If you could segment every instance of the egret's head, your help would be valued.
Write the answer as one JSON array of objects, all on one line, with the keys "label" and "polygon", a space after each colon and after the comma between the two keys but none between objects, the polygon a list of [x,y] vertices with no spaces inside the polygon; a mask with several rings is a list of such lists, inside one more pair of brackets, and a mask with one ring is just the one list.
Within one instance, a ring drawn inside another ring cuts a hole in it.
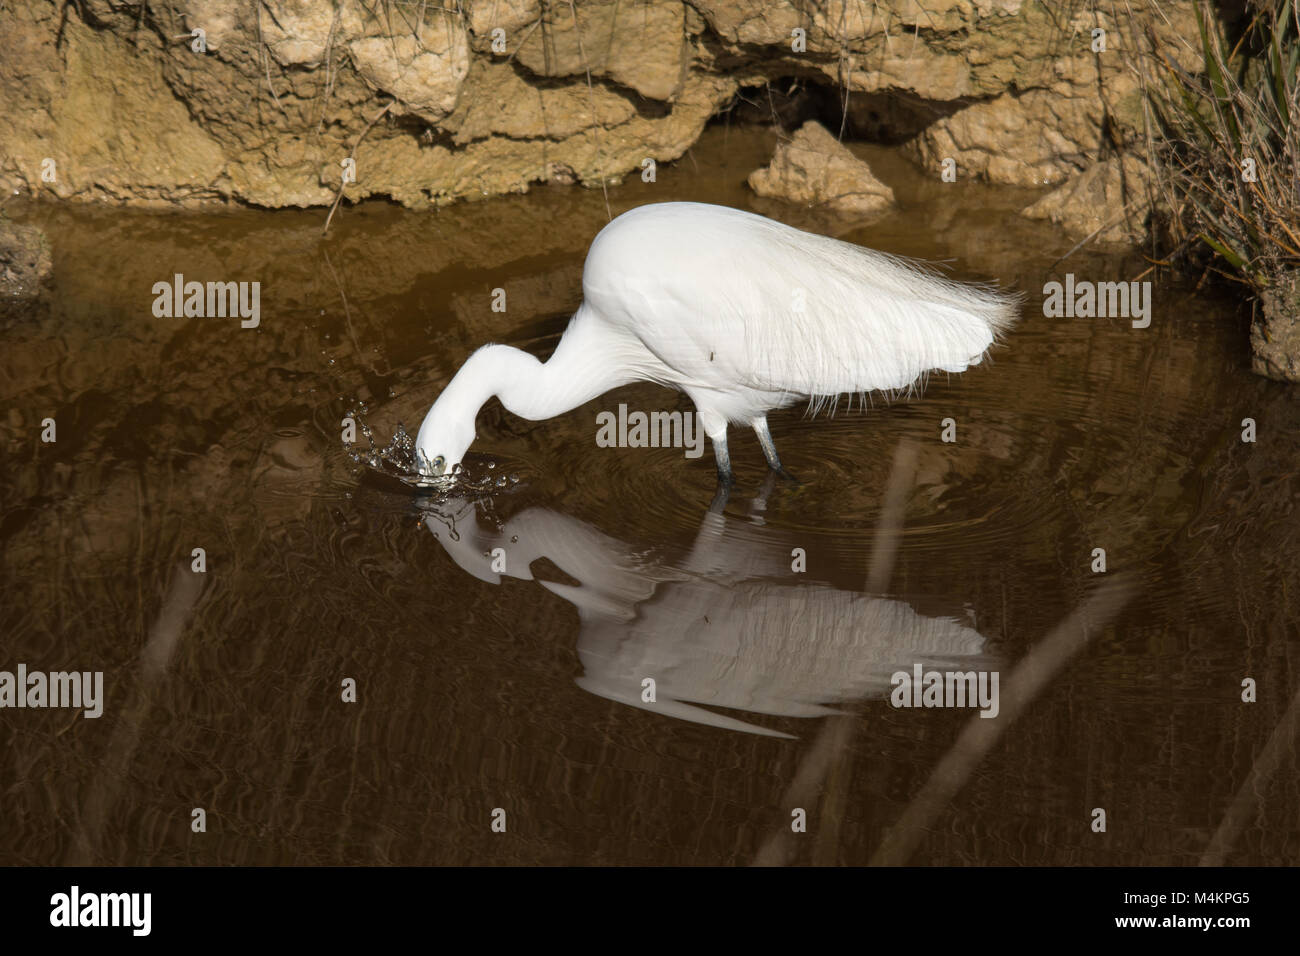
[{"label": "egret's head", "polygon": [[426,416],[417,434],[415,448],[417,464],[422,475],[433,477],[451,474],[457,466],[476,437],[472,412],[467,416],[463,413],[445,406],[444,396],[435,403]]}]

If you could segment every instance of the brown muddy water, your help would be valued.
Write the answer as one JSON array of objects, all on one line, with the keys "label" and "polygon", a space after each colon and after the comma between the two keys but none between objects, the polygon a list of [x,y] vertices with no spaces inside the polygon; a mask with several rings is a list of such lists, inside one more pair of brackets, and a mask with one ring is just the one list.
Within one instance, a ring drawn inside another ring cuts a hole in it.
[{"label": "brown muddy water", "polygon": [[[753,436],[732,432],[738,486],[722,514],[709,514],[714,463],[673,448],[598,448],[596,414],[619,407],[690,411],[684,398],[650,385],[629,387],[546,423],[516,420],[493,401],[480,415],[470,472],[519,480],[471,499],[421,498],[400,484],[359,473],[340,441],[342,416],[359,400],[377,434],[414,426],[469,352],[492,339],[548,354],[578,301],[584,250],[607,217],[602,192],[559,187],[417,215],[381,204],[342,209],[322,242],[323,211],[172,214],[28,206],[14,217],[46,226],[55,248],[55,286],[48,302],[4,319],[0,387],[5,460],[0,486],[2,669],[103,671],[103,717],[68,709],[0,709],[0,860],[5,863],[220,864],[866,864],[1282,864],[1300,861],[1300,788],[1296,772],[1300,400],[1293,389],[1249,375],[1241,304],[1155,276],[1152,320],[1044,318],[1042,287],[1049,279],[1130,280],[1148,267],[1139,254],[1080,251],[1057,229],[1015,215],[1036,194],[928,181],[888,153],[865,150],[902,204],[887,220],[840,235],[888,251],[951,261],[958,277],[994,279],[1027,293],[1024,320],[990,361],[961,376],[933,378],[921,397],[808,422],[797,408],[772,417],[777,448],[802,485],[769,482]],[[771,132],[716,128],[677,166],[609,190],[612,211],[673,198],[729,203],[800,222],[791,209],[755,202],[742,181],[770,155]],[[891,674],[923,668],[999,672],[1002,713],[890,706]],[[219,318],[155,318],[151,287],[173,277],[261,283],[260,326]],[[880,522],[898,448],[916,452],[896,539]],[[873,553],[896,542],[892,573],[867,585]],[[1121,607],[1088,604],[1107,582],[1129,589]],[[643,677],[656,679],[656,703],[641,701]],[[507,289],[507,312],[492,311],[494,288]],[[1085,627],[1057,626],[1087,604]],[[806,810],[807,833],[791,832],[794,809]],[[56,420],[56,442],[41,442],[44,418]]]}]

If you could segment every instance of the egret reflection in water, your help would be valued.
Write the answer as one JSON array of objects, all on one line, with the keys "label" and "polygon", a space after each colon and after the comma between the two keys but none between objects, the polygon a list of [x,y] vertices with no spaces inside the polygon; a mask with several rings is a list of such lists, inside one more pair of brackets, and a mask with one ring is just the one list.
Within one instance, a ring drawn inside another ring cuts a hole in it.
[{"label": "egret reflection in water", "polygon": [[[574,605],[581,620],[576,648],[585,673],[576,682],[591,693],[635,707],[710,726],[776,737],[792,736],[706,709],[712,707],[780,717],[818,717],[840,713],[833,705],[889,696],[891,675],[920,663],[926,669],[977,669],[989,664],[984,636],[953,618],[923,616],[904,601],[802,580],[791,568],[791,551],[799,545],[792,533],[706,511],[690,552],[675,561],[617,539],[576,518],[545,507],[528,507],[491,531],[480,526],[478,506],[461,498],[424,502],[425,523],[457,566],[483,581],[500,584],[502,576],[534,581]],[[534,578],[532,564],[545,557],[576,584]],[[655,680],[655,702],[642,700],[644,679]]]}]

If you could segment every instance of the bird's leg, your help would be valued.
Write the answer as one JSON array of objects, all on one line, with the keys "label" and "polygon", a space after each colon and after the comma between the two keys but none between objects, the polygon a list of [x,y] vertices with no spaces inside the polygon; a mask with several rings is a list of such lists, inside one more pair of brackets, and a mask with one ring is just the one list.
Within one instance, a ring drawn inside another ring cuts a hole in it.
[{"label": "bird's leg", "polygon": [[710,437],[715,454],[717,470],[717,489],[709,510],[714,513],[721,513],[725,507],[734,483],[734,475],[731,468],[725,429],[719,435]]},{"label": "bird's leg", "polygon": [[766,416],[758,416],[752,423],[765,457],[771,469],[783,478],[797,483],[797,479],[785,469],[780,460],[768,427]]},{"label": "bird's leg", "polygon": [[720,436],[711,440],[715,456],[719,484],[732,484],[734,480],[725,433]]}]

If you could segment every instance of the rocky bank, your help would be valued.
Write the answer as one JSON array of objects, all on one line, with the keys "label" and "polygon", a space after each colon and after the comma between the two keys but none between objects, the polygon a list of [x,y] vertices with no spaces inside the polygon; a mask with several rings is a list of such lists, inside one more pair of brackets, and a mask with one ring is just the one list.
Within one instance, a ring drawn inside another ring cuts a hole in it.
[{"label": "rocky bank", "polygon": [[[836,141],[844,139],[890,144],[940,181],[1054,187],[1024,211],[1098,242],[1133,243],[1145,237],[1153,192],[1144,149],[1148,119],[1141,85],[1152,43],[1199,71],[1192,0],[1137,3],[1118,15],[1082,0],[515,0],[212,0],[33,0],[0,8],[0,195],[158,208],[227,203],[268,208],[329,206],[340,199],[386,198],[413,209],[528,190],[543,182],[599,186],[631,175],[652,181],[656,164],[681,159],[709,123],[730,113],[775,121],[793,136],[749,181],[755,192],[858,217],[891,208],[890,190]],[[1256,367],[1277,373],[1297,365],[1274,321],[1254,338],[1269,354]]]},{"label": "rocky bank", "polygon": [[785,0],[447,0],[442,4],[380,0],[193,0],[161,4],[115,0],[37,1],[0,7],[0,184],[5,192],[138,205],[168,205],[228,201],[265,207],[329,205],[343,187],[347,198],[386,197],[411,207],[511,192],[553,180],[594,185],[682,157],[708,122],[743,98],[761,105],[771,87],[797,85],[819,93],[830,132],[896,143],[937,176],[951,159],[957,176],[1018,185],[1066,185],[1138,138],[1144,120],[1134,56],[1149,29],[1195,35],[1190,2],[1164,3],[1164,17],[1136,14],[1120,23],[1082,3],[1021,0],[899,0],[796,2]]}]

